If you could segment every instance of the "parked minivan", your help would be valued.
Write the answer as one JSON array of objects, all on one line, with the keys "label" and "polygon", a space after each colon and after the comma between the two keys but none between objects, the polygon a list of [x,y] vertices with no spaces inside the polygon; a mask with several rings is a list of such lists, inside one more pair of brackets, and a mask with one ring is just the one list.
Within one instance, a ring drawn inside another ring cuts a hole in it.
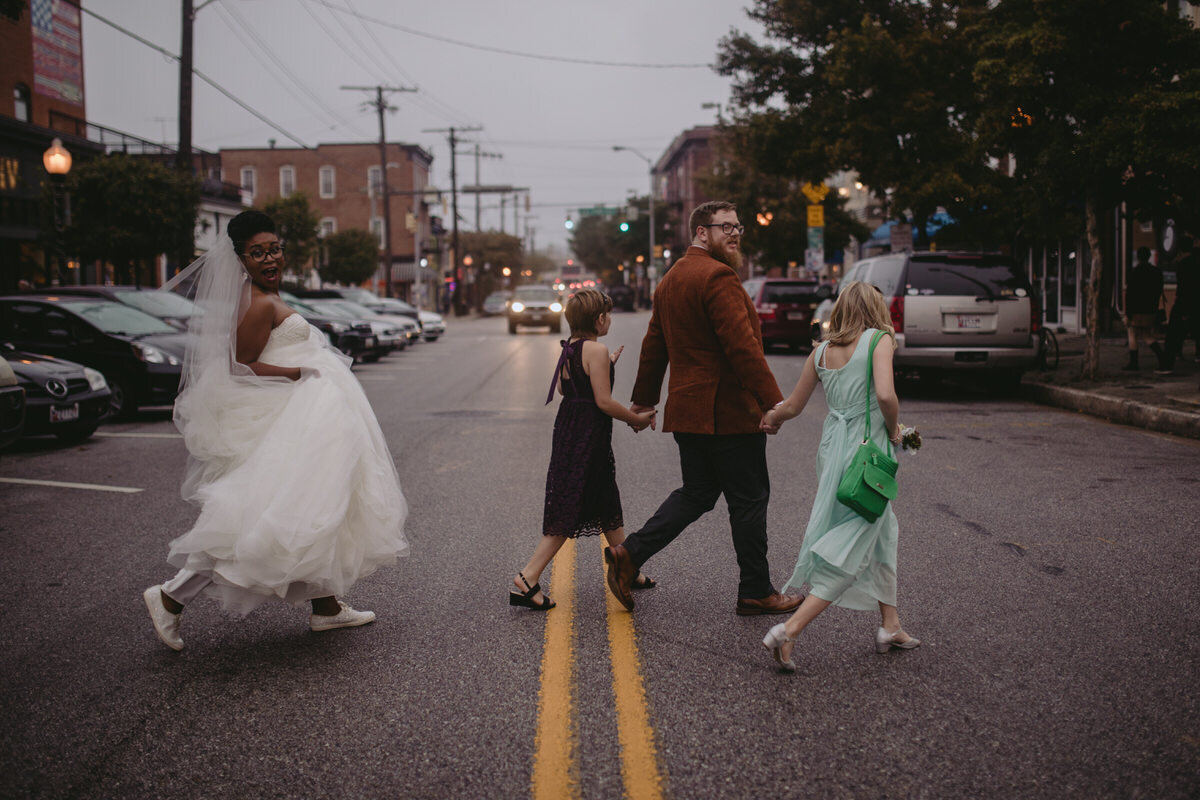
[{"label": "parked minivan", "polygon": [[896,370],[936,375],[941,372],[987,371],[1004,383],[1017,383],[1022,372],[1032,367],[1036,361],[1040,315],[1031,287],[1020,265],[1004,254],[924,251],[907,254],[888,254],[858,261],[845,275],[844,282],[863,281],[879,287],[890,310],[898,346],[894,360]]}]

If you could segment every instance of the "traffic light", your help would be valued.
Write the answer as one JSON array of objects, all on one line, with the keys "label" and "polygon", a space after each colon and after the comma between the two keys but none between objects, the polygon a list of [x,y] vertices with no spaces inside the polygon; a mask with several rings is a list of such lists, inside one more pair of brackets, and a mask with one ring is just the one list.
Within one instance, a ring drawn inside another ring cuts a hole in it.
[{"label": "traffic light", "polygon": [[620,222],[619,228],[622,233],[629,232],[630,226],[628,222]]},{"label": "traffic light", "polygon": [[575,224],[573,220],[569,217],[564,221],[564,226],[566,230],[573,230]]}]

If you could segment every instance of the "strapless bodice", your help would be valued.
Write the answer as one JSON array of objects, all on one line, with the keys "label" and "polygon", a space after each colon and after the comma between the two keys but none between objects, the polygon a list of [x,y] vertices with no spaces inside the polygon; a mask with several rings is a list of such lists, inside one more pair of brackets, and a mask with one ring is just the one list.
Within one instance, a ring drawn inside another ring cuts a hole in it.
[{"label": "strapless bodice", "polygon": [[273,347],[280,347],[305,341],[310,335],[310,326],[299,313],[293,313],[287,317],[270,332],[264,351]]}]

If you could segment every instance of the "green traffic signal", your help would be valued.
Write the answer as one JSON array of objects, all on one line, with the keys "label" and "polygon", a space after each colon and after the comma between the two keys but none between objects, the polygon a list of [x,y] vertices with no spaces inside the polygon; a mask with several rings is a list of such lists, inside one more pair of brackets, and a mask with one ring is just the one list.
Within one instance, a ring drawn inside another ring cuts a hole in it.
[{"label": "green traffic signal", "polygon": [[626,232],[629,230],[630,226],[628,222],[620,222],[619,228],[621,232]]}]

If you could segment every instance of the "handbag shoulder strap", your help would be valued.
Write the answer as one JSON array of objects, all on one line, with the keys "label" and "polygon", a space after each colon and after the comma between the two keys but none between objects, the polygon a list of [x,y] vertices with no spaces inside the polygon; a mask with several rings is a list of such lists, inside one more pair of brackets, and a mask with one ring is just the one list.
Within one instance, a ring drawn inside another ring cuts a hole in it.
[{"label": "handbag shoulder strap", "polygon": [[[866,410],[865,415],[865,431],[864,440],[870,440],[871,417],[870,412],[870,396],[872,389],[873,367],[873,353],[878,343],[885,333],[880,330],[876,330],[872,337],[868,353],[867,375],[867,379],[865,399]],[[890,438],[887,445],[887,451],[890,458],[892,453]]]}]

